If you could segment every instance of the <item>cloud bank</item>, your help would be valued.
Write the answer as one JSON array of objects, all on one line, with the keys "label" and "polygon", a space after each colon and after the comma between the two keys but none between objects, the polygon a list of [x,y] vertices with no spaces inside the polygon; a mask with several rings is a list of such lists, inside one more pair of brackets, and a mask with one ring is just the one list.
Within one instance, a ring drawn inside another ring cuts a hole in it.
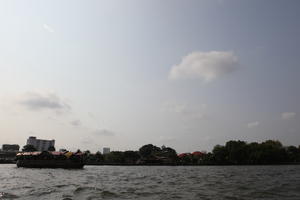
[{"label": "cloud bank", "polygon": [[19,100],[19,104],[27,108],[28,109],[35,111],[46,110],[53,110],[59,112],[63,112],[71,110],[71,107],[57,96],[56,94],[44,94],[36,93],[30,92],[32,93],[27,93],[22,96],[20,102]]},{"label": "cloud bank", "polygon": [[54,33],[55,32],[53,28],[46,24],[43,24],[43,28],[47,31],[51,33]]},{"label": "cloud bank", "polygon": [[193,106],[185,104],[176,103],[172,102],[167,102],[164,104],[164,108],[163,110],[167,112],[179,114],[183,116],[190,117],[198,119],[207,119],[207,115],[205,112],[207,105],[206,104],[202,104],[195,106],[195,105]]},{"label": "cloud bank", "polygon": [[296,114],[295,112],[283,112],[285,113],[281,113],[281,118],[285,120],[288,120],[293,118],[297,115]]},{"label": "cloud bank", "polygon": [[82,125],[81,121],[79,120],[74,120],[69,123],[73,126],[76,126],[77,127]]},{"label": "cloud bank", "polygon": [[238,69],[238,60],[236,56],[232,52],[220,51],[212,51],[210,52],[195,52],[191,53],[183,58],[180,64],[173,66],[170,71],[169,75],[169,79],[173,80],[182,79],[200,79],[206,82],[212,81],[226,74],[228,74]]},{"label": "cloud bank", "polygon": [[115,134],[115,133],[109,130],[104,129],[100,129],[93,132],[94,135],[103,136],[114,136]]},{"label": "cloud bank", "polygon": [[254,128],[260,125],[260,122],[256,121],[255,122],[251,122],[247,124],[247,127],[250,128]]}]

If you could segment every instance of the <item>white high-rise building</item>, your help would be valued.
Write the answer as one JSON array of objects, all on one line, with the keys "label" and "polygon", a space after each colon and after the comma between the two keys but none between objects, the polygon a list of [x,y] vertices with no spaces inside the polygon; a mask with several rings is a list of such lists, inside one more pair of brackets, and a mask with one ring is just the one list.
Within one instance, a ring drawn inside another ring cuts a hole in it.
[{"label": "white high-rise building", "polygon": [[103,154],[107,154],[110,153],[110,148],[108,147],[104,147],[103,150]]},{"label": "white high-rise building", "polygon": [[37,139],[36,137],[30,136],[27,140],[27,145],[31,145],[35,147],[38,151],[47,151],[49,147],[53,146],[53,148],[55,144],[55,140],[47,140]]}]

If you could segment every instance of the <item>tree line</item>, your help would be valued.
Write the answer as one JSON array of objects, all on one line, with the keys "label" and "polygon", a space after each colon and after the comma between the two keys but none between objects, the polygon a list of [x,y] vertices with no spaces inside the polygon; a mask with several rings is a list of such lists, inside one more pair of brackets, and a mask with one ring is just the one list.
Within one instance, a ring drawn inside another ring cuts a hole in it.
[{"label": "tree line", "polygon": [[[92,164],[99,165],[103,164],[122,165],[255,165],[278,164],[300,164],[300,147],[290,146],[285,147],[278,141],[272,140],[268,140],[261,143],[254,142],[250,143],[238,140],[236,141],[232,140],[223,145],[216,145],[210,153],[196,151],[192,153],[186,153],[178,154],[173,148],[164,146],[158,147],[152,144],[143,145],[138,151],[113,151],[107,154],[103,154],[100,152],[92,153],[88,150],[83,152],[85,156],[87,164]],[[24,146],[23,150],[28,151],[29,148],[31,152],[33,147],[28,148]],[[56,150],[51,147],[51,150]]]}]

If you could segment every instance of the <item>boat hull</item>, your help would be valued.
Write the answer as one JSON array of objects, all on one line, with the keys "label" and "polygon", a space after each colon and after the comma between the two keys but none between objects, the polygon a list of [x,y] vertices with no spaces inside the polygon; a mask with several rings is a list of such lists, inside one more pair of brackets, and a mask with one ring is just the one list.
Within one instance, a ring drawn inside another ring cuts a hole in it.
[{"label": "boat hull", "polygon": [[32,168],[57,168],[74,169],[81,169],[84,167],[84,163],[82,162],[75,162],[71,160],[17,160],[16,165],[17,163],[17,167]]}]

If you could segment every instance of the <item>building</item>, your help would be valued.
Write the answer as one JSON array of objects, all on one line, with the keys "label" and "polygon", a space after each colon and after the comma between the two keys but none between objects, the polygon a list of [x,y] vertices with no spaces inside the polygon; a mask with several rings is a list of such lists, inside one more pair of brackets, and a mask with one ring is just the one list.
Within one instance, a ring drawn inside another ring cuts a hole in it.
[{"label": "building", "polygon": [[53,146],[54,148],[55,144],[55,140],[47,140],[37,139],[36,137],[30,136],[27,140],[27,145],[31,145],[35,147],[38,151],[47,151],[49,147]]},{"label": "building", "polygon": [[16,144],[3,144],[2,147],[2,151],[19,151],[20,146]]},{"label": "building", "polygon": [[110,153],[110,148],[106,147],[104,147],[103,150],[103,154],[106,154]]}]

